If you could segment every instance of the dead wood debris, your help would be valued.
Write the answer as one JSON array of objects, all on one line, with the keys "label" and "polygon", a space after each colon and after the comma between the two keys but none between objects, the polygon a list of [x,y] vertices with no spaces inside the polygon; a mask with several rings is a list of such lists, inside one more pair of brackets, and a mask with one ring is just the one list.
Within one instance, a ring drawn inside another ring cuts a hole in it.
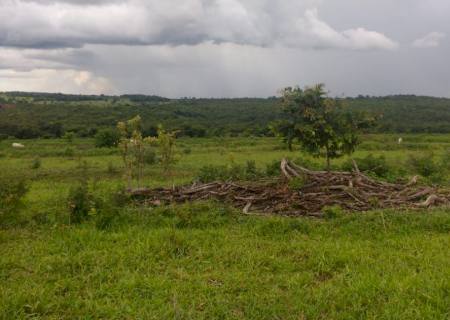
[{"label": "dead wood debris", "polygon": [[[321,171],[312,171],[297,165],[290,161],[283,159],[280,164],[282,175],[281,179],[249,183],[216,182],[169,188],[131,190],[133,196],[143,200],[146,204],[157,205],[164,203],[180,203],[197,200],[216,199],[229,203],[238,208],[242,209],[245,214],[252,212],[263,214],[275,214],[291,216],[322,216],[322,208],[337,205],[346,210],[363,212],[374,209],[395,208],[427,208],[433,206],[449,204],[450,193],[431,187],[417,187],[417,176],[405,184],[395,184],[376,180],[361,173],[355,162],[353,172]],[[305,182],[299,190],[292,190],[287,182],[297,177],[301,178]]]}]

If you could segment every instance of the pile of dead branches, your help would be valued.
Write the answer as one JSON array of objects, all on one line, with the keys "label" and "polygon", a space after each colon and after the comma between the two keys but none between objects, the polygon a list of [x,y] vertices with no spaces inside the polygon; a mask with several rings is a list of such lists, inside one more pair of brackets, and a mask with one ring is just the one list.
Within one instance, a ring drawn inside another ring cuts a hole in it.
[{"label": "pile of dead branches", "polygon": [[[236,207],[242,209],[245,214],[252,213],[304,216],[322,216],[322,208],[337,205],[348,211],[366,211],[374,209],[391,208],[424,208],[449,204],[450,194],[433,187],[418,187],[416,177],[406,184],[394,184],[376,180],[361,173],[355,162],[353,172],[321,171],[311,171],[283,158],[281,164],[282,178],[273,181],[246,183],[218,182],[163,189],[141,189],[132,191],[133,196],[142,200],[147,204],[156,205],[171,203],[180,203],[197,200],[216,199],[227,202]],[[297,179],[302,182],[301,186],[293,190],[288,182],[293,179]]]}]

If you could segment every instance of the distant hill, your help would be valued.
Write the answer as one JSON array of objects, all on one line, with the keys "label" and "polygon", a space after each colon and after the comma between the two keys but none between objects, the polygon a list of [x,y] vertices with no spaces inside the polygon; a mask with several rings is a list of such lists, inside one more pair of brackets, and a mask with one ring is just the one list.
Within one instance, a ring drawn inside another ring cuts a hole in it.
[{"label": "distant hill", "polygon": [[345,101],[351,109],[359,110],[379,114],[383,116],[377,129],[379,132],[404,132],[417,133],[421,132],[428,133],[450,133],[450,99],[446,98],[439,98],[423,96],[405,95],[393,95],[395,96],[346,98]]},{"label": "distant hill", "polygon": [[[151,95],[128,95],[116,96],[94,95],[69,95],[57,93],[40,93],[10,92],[0,94],[0,105],[14,105],[14,108],[0,108],[0,135],[5,136],[14,136],[18,138],[53,137],[61,136],[65,131],[74,131],[80,136],[93,136],[99,129],[116,126],[117,121],[128,119],[138,114],[144,119],[144,132],[149,135],[154,134],[156,126],[161,123],[167,128],[180,130],[180,134],[188,136],[251,135],[270,135],[267,124],[280,117],[277,98],[201,99],[192,98],[172,99]],[[450,133],[450,99],[407,95],[376,97],[363,96],[341,99],[351,109],[382,115],[379,125],[374,131],[379,132],[407,132]]]}]

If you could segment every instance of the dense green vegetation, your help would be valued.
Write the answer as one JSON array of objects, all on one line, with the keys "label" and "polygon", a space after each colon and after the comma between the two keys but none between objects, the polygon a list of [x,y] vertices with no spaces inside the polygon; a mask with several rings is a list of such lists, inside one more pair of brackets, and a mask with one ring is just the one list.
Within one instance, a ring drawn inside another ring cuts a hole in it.
[{"label": "dense green vegetation", "polygon": [[[58,137],[69,131],[73,131],[80,137],[93,137],[100,129],[113,128],[118,121],[123,121],[139,115],[144,119],[144,135],[156,135],[157,124],[163,124],[166,128],[180,131],[179,135],[192,137],[215,136],[269,136],[273,133],[267,127],[273,121],[282,117],[278,99],[274,97],[266,99],[249,98],[233,99],[203,99],[187,98],[172,100],[155,96],[134,95],[112,96],[92,96],[12,92],[14,93],[0,93],[0,105],[5,105],[0,110],[0,133],[2,137],[13,136],[17,138]],[[450,133],[450,99],[414,96],[362,97],[342,99],[342,103],[348,105],[350,109],[368,112],[382,117],[378,127],[371,129],[375,132],[409,132]]]},{"label": "dense green vegetation", "polygon": [[[56,139],[23,140],[24,149],[13,149],[10,141],[0,142],[0,168],[3,180],[1,192],[19,196],[0,219],[0,319],[29,318],[46,319],[100,318],[185,319],[443,319],[449,318],[450,294],[450,216],[446,208],[427,211],[379,211],[355,214],[334,211],[325,219],[244,216],[238,211],[222,203],[204,202],[175,206],[148,207],[131,202],[121,193],[124,173],[119,148],[95,148],[95,139]],[[158,161],[146,163],[143,184],[150,186],[190,183],[197,178],[232,174],[237,178],[252,179],[256,176],[277,175],[278,160],[286,156],[313,168],[324,168],[325,161],[300,152],[297,145],[291,153],[276,138],[185,138],[177,140],[177,152],[172,177],[168,179]],[[367,135],[355,155],[364,171],[384,179],[393,180],[419,173],[439,176],[441,184],[448,182],[450,135],[404,135],[402,144],[397,143],[397,135]],[[346,168],[349,159],[343,157],[332,164],[337,168]],[[433,167],[421,160],[425,154],[432,158]]]},{"label": "dense green vegetation", "polygon": [[[323,219],[248,215],[227,203],[200,201],[176,205],[153,199],[143,202],[131,197],[126,188],[163,187],[221,180],[246,180],[273,179],[280,175],[280,158],[289,158],[308,168],[322,170],[331,164],[316,156],[333,143],[331,170],[351,170],[355,158],[361,171],[374,178],[390,182],[407,181],[414,175],[419,175],[419,184],[450,187],[450,134],[410,134],[402,131],[428,131],[434,121],[436,131],[447,132],[448,100],[422,97],[359,98],[340,100],[351,109],[385,114],[377,130],[393,130],[395,134],[368,134],[357,138],[354,117],[344,118],[320,98],[313,113],[308,96],[301,99],[300,117],[290,119],[297,134],[289,148],[278,138],[270,137],[269,123],[287,118],[278,99],[189,99],[171,100],[154,96],[87,96],[14,92],[0,95],[0,245],[0,319],[372,319],[450,319],[450,217],[448,207],[427,210],[395,209],[351,213],[336,205],[321,208]],[[305,181],[298,177],[282,187],[300,193]],[[401,122],[396,120],[403,113],[408,113]],[[428,113],[439,108],[438,116]]]}]

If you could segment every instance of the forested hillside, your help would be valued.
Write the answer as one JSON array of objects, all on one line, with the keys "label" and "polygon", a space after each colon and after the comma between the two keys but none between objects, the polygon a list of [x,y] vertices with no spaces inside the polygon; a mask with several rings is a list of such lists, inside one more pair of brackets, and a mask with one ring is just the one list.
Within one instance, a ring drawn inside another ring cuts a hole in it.
[{"label": "forested hillside", "polygon": [[[173,100],[156,96],[137,95],[105,96],[12,92],[8,93],[0,93],[0,133],[3,137],[12,136],[19,138],[58,137],[69,131],[73,131],[79,136],[93,136],[100,129],[114,126],[119,121],[139,115],[144,119],[144,133],[148,135],[155,134],[157,124],[163,124],[166,128],[179,130],[181,135],[197,137],[225,135],[232,136],[255,135],[271,135],[268,124],[280,117],[277,98],[204,99],[186,98]],[[415,96],[362,97],[346,98],[342,102],[353,110],[359,110],[380,115],[379,125],[373,130],[377,132],[430,132],[445,133],[450,132],[450,99]]]}]

